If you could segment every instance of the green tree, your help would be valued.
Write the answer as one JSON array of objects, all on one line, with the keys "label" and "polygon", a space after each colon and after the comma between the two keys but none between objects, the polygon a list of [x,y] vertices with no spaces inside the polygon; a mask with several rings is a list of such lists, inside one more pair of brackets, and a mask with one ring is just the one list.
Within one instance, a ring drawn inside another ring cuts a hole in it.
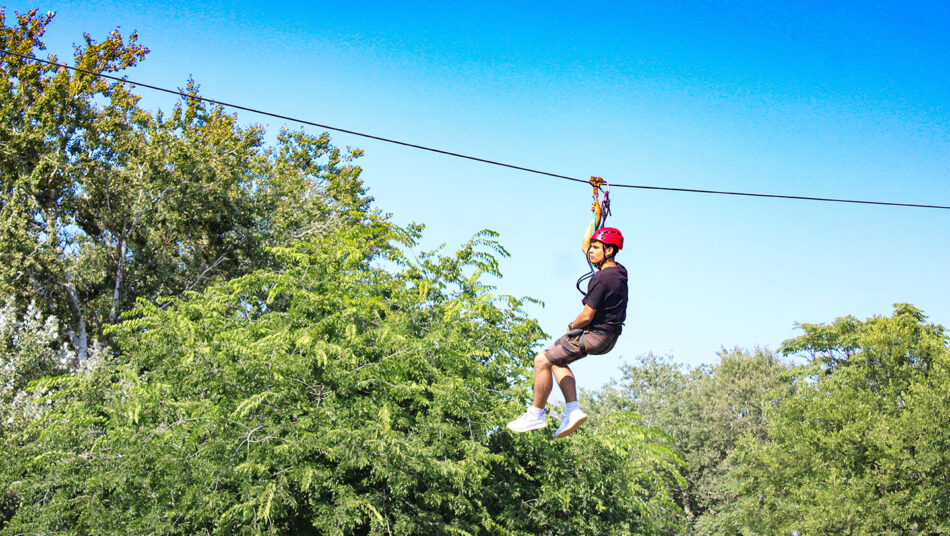
[{"label": "green tree", "polygon": [[564,442],[542,435],[512,438],[498,425],[521,406],[528,386],[532,348],[542,335],[536,323],[525,316],[519,299],[492,296],[481,274],[498,274],[494,254],[504,253],[489,234],[482,234],[453,255],[421,253],[416,262],[389,244],[411,239],[411,233],[380,223],[339,233],[333,241],[313,240],[275,251],[279,269],[257,271],[188,295],[166,309],[143,301],[116,335],[122,356],[87,374],[54,381],[65,383],[48,418],[4,443],[16,463],[5,468],[8,500],[17,504],[0,533],[44,532],[150,534],[244,533],[345,534],[561,534],[566,530],[587,534],[663,534],[677,525],[676,506],[667,492],[676,476],[677,455],[631,417],[619,413]]},{"label": "green tree", "polygon": [[862,322],[847,316],[827,325],[803,324],[805,335],[786,342],[784,352],[802,354],[812,361],[799,375],[800,391],[778,407],[767,409],[767,438],[744,438],[733,455],[733,468],[730,475],[734,500],[722,515],[724,534],[781,534],[796,528],[804,534],[945,534],[950,532],[950,453],[950,435],[950,352],[945,332],[940,325],[927,324],[922,312],[907,304],[897,304],[892,317],[874,317]]},{"label": "green tree", "polygon": [[668,433],[673,444],[681,452],[686,464],[683,473],[685,481],[676,492],[678,500],[690,519],[694,531],[699,534],[716,534],[717,508],[733,499],[723,489],[730,466],[729,455],[743,436],[764,437],[766,424],[764,409],[790,394],[792,386],[787,375],[790,368],[771,352],[757,348],[752,352],[738,349],[720,352],[718,363],[687,370],[669,357],[659,357],[651,354],[640,357],[637,363],[624,365],[621,379],[594,393],[585,393],[586,404],[596,414],[609,414],[619,409],[632,411],[642,416],[645,424]]},{"label": "green tree", "polygon": [[491,503],[495,521],[511,531],[493,531],[488,533],[553,536],[567,534],[604,535],[666,535],[680,533],[685,521],[682,510],[675,502],[672,490],[686,483],[680,473],[683,461],[664,433],[644,425],[640,417],[631,411],[616,411],[595,417],[569,441],[553,441],[545,434],[518,436],[500,434],[495,437],[496,449],[504,455],[503,463],[496,463],[486,484],[485,496]]},{"label": "green tree", "polygon": [[24,314],[20,314],[9,300],[0,310],[0,434],[25,424],[23,419],[35,419],[40,408],[34,407],[26,390],[27,385],[48,375],[65,373],[72,358],[71,352],[62,344],[57,348],[59,323],[55,318],[43,316],[37,308],[31,305]]},{"label": "green tree", "polygon": [[[108,329],[141,296],[152,300],[202,288],[215,276],[234,277],[268,265],[267,247],[315,233],[329,234],[346,224],[362,224],[377,217],[369,208],[370,200],[358,178],[360,169],[351,163],[360,151],[344,153],[330,145],[328,137],[283,131],[274,148],[265,146],[262,127],[240,127],[235,116],[186,97],[167,115],[144,111],[127,85],[5,54],[0,59],[0,243],[5,258],[0,268],[0,295],[13,297],[21,311],[31,302],[60,320],[79,361],[85,360],[91,347],[108,343]],[[116,31],[99,43],[86,34],[84,44],[74,51],[73,65],[91,72],[116,73],[134,66],[149,52],[133,34],[126,40]],[[54,15],[39,16],[35,10],[16,16],[16,24],[7,27],[5,14],[0,10],[0,50],[31,56],[45,48],[41,39]],[[190,80],[184,92],[196,96],[198,86]]]}]

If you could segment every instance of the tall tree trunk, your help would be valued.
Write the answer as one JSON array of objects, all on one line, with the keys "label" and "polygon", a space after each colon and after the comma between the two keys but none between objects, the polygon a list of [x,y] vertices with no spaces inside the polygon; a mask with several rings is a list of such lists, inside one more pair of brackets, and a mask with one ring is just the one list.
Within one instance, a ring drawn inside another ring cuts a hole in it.
[{"label": "tall tree trunk", "polygon": [[124,268],[126,252],[126,239],[124,238],[119,241],[117,256],[118,255],[116,266],[115,281],[111,308],[108,320],[109,324],[114,324],[117,318],[119,302],[121,297],[122,282],[124,277]]},{"label": "tall tree trunk", "polygon": [[66,290],[76,312],[77,321],[69,326],[69,335],[73,346],[76,352],[79,363],[85,361],[88,356],[88,338],[84,316],[84,310],[78,298],[75,287],[69,282],[66,286]]}]

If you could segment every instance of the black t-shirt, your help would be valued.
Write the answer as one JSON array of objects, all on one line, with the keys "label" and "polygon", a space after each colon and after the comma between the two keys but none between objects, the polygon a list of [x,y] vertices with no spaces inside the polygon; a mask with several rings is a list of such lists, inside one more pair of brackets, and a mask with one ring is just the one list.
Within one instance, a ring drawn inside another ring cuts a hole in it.
[{"label": "black t-shirt", "polygon": [[625,320],[628,296],[627,277],[627,271],[622,265],[618,264],[599,271],[590,279],[587,294],[581,302],[595,309],[595,314],[590,326],[593,329],[620,333]]}]

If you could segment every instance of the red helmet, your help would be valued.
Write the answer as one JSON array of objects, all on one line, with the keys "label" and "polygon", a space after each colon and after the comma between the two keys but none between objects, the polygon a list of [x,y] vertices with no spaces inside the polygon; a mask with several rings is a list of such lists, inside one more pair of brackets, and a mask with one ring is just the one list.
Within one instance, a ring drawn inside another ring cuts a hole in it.
[{"label": "red helmet", "polygon": [[611,245],[616,246],[618,250],[621,250],[623,246],[623,238],[622,234],[618,229],[610,227],[603,227],[596,230],[592,236],[590,241],[598,241],[606,245]]}]

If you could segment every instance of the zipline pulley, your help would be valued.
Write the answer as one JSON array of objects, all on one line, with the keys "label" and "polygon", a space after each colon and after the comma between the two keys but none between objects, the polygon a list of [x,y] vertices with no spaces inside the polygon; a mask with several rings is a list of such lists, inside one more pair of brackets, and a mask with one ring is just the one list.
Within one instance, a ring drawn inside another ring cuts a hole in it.
[{"label": "zipline pulley", "polygon": [[[594,233],[604,225],[608,216],[611,215],[610,209],[609,190],[609,183],[601,177],[591,176],[589,182],[593,189],[593,201],[591,207],[593,214],[593,220],[590,225],[583,241],[583,250],[590,269],[588,273],[580,277],[577,282],[576,287],[581,294],[586,296],[586,292],[581,289],[581,283],[592,277],[596,271],[593,265],[587,257],[587,251],[590,245],[590,240]],[[603,193],[603,199],[600,198]]]}]

